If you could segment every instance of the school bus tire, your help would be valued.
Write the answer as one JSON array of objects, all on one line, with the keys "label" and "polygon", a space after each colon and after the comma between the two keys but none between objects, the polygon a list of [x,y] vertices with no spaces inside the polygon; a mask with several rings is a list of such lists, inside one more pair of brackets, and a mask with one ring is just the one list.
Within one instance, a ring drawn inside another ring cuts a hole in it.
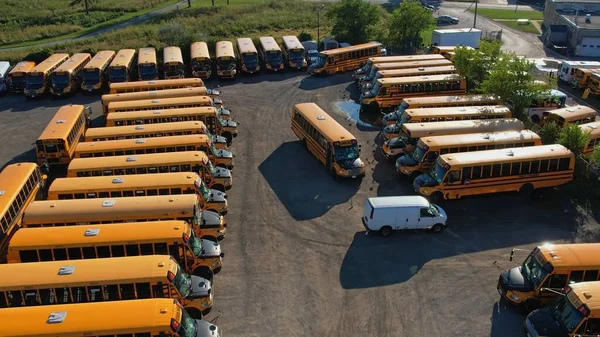
[{"label": "school bus tire", "polygon": [[441,192],[437,191],[439,192],[434,192],[430,197],[430,201],[433,203],[438,204],[443,200],[443,196]]},{"label": "school bus tire", "polygon": [[374,102],[369,103],[368,106],[369,110],[373,111],[377,111],[380,110],[380,107],[378,103],[374,101]]},{"label": "school bus tire", "polygon": [[537,115],[532,115],[531,118],[532,122],[536,124],[538,124],[540,121],[540,117]]},{"label": "school bus tire", "polygon": [[224,186],[220,184],[217,184],[211,187],[211,188],[215,189],[221,192],[225,192],[226,190]]},{"label": "school bus tire", "polygon": [[233,135],[229,132],[224,132],[223,131],[222,136],[226,138],[227,144],[229,147],[231,144],[233,139]]},{"label": "school bus tire", "polygon": [[200,320],[202,317],[203,316],[201,311],[198,309],[189,307],[187,308],[186,309],[187,314],[188,313],[191,318]]},{"label": "school bus tire", "polygon": [[519,192],[522,196],[527,197],[531,196],[534,189],[532,184],[529,183],[522,185],[521,188],[520,187]]},{"label": "school bus tire", "polygon": [[223,163],[219,163],[215,165],[215,166],[223,168],[228,168],[227,165],[226,165]]},{"label": "school bus tire", "polygon": [[201,277],[206,279],[210,281],[212,281],[212,280],[214,276],[214,272],[207,266],[197,266],[193,271],[192,275]]},{"label": "school bus tire", "polygon": [[393,231],[392,227],[388,226],[383,226],[379,231],[380,236],[385,237],[389,237],[392,233]]},{"label": "school bus tire", "polygon": [[221,270],[222,269],[222,265],[218,267],[213,270],[214,275],[215,274],[218,274]]}]

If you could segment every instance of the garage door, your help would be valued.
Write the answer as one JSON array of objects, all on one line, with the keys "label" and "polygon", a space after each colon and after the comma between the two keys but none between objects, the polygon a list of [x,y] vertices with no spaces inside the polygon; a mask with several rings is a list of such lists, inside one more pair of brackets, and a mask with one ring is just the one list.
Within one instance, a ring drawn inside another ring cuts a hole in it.
[{"label": "garage door", "polygon": [[600,56],[600,38],[594,38],[588,37],[582,39],[582,43],[578,46],[577,55],[580,56]]}]

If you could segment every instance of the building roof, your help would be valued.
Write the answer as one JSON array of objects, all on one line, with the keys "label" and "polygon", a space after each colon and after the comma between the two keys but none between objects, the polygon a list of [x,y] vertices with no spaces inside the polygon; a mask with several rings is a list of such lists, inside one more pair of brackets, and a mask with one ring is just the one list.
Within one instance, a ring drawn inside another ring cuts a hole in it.
[{"label": "building roof", "polygon": [[[586,13],[582,11],[579,11],[577,16],[575,16],[575,13],[564,13],[564,10],[562,13],[556,12],[563,18],[571,24],[581,29],[600,29],[600,16],[595,14],[590,15],[590,21],[588,24],[586,21]],[[600,5],[600,3],[596,2],[597,3]]]}]

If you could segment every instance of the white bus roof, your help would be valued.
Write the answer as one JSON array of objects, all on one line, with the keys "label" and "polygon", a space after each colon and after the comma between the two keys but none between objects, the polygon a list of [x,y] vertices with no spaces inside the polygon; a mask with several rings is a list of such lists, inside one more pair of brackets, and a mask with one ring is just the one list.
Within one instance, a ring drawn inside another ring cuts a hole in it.
[{"label": "white bus roof", "polygon": [[388,197],[376,197],[368,198],[369,203],[371,204],[373,208],[382,208],[407,207],[429,207],[429,202],[424,197],[420,196],[392,196]]},{"label": "white bus roof", "polygon": [[0,61],[0,76],[3,77],[7,74],[10,69],[10,63],[6,61]]}]

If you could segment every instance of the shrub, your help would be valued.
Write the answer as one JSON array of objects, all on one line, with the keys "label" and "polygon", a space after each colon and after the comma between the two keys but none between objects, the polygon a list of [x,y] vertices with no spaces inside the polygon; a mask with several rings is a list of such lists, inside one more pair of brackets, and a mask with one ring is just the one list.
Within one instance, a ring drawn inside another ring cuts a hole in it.
[{"label": "shrub", "polygon": [[545,123],[541,130],[540,135],[542,142],[546,145],[551,144],[555,144],[559,134],[559,130],[558,127],[555,122],[548,122],[550,123]]},{"label": "shrub", "polygon": [[302,31],[299,35],[298,37],[301,42],[314,40],[313,35],[305,31]]}]

